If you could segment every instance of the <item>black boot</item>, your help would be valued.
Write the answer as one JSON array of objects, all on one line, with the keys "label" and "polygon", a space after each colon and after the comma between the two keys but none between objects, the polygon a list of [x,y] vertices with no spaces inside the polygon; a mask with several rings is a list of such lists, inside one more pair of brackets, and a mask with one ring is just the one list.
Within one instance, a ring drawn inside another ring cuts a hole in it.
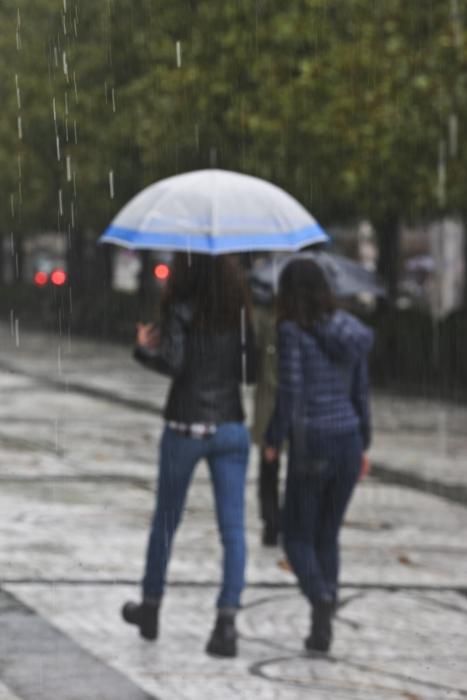
[{"label": "black boot", "polygon": [[273,547],[278,545],[279,534],[279,530],[277,526],[265,523],[263,527],[262,536],[262,545],[268,547]]},{"label": "black boot", "polygon": [[235,626],[235,613],[231,612],[224,612],[220,611],[216,619],[216,623],[206,648],[206,652],[212,656],[221,657],[235,657],[237,654],[237,634]]},{"label": "black boot", "polygon": [[140,633],[142,637],[148,640],[155,640],[158,635],[158,623],[159,603],[143,601],[141,604],[130,602],[125,603],[121,610],[123,619],[128,623],[139,627]]},{"label": "black boot", "polygon": [[326,600],[322,600],[314,604],[312,610],[312,620],[310,636],[305,639],[305,648],[311,651],[328,652],[330,648],[332,640],[332,620],[335,610],[335,605],[334,601]]}]

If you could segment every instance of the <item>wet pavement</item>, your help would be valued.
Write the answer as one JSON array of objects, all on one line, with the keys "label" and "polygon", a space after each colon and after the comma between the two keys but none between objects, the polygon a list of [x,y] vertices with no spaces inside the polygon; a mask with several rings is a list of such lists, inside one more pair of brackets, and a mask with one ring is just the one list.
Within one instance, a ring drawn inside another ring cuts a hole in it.
[{"label": "wet pavement", "polygon": [[335,627],[335,641],[330,658],[311,658],[303,653],[303,639],[308,631],[308,608],[296,590],[293,576],[278,565],[281,550],[261,548],[256,502],[257,452],[252,453],[248,486],[248,583],[239,620],[240,654],[234,661],[214,660],[203,652],[213,622],[220,554],[207,469],[199,465],[175,545],[161,617],[160,639],[154,644],[143,641],[119,619],[119,607],[128,598],[137,596],[153,499],[155,448],[162,426],[160,411],[167,382],[133,364],[128,348],[26,332],[0,325],[0,596],[0,700],[111,698],[178,700],[204,698],[358,699],[453,700],[467,697],[467,500],[461,496],[466,485],[467,408],[430,401],[405,400],[375,395],[374,475],[359,485],[342,533],[343,550],[341,603]]}]

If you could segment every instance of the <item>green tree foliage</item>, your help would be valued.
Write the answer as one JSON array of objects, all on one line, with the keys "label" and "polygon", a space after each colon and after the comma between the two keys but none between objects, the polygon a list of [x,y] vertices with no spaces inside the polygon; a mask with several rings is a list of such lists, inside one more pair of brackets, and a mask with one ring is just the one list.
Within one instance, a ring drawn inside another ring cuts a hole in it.
[{"label": "green tree foliage", "polygon": [[104,0],[101,4],[71,0],[3,0],[0,7],[0,87],[3,107],[0,122],[0,215],[4,232],[14,226],[29,231],[58,227],[72,237],[84,229],[99,233],[117,209],[143,186],[164,176],[194,168],[215,166],[248,172],[271,179],[298,197],[324,223],[368,217],[383,229],[388,222],[426,217],[447,208],[464,211],[467,156],[461,127],[467,122],[465,1],[410,3],[403,0],[301,0],[287,4],[268,0],[233,0],[217,3],[204,0]]}]

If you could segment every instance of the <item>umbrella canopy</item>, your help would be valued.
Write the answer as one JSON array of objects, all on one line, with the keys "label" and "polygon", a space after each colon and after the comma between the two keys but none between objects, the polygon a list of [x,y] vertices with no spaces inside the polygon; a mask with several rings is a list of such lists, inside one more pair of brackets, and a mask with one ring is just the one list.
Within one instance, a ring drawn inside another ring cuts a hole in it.
[{"label": "umbrella canopy", "polygon": [[113,243],[133,249],[168,249],[177,251],[207,253],[213,255],[225,253],[260,250],[296,250],[311,244],[328,241],[328,236],[306,209],[284,190],[262,179],[234,172],[211,169],[191,172],[171,177],[153,184],[139,193],[120,211],[101,237],[100,242]]},{"label": "umbrella canopy", "polygon": [[384,297],[387,292],[375,273],[366,269],[358,263],[345,257],[320,251],[316,251],[271,258],[262,262],[250,271],[250,282],[254,298],[260,303],[269,303],[276,293],[281,272],[290,261],[297,259],[310,258],[320,265],[335,295],[340,298],[350,298],[366,292],[378,297]]}]

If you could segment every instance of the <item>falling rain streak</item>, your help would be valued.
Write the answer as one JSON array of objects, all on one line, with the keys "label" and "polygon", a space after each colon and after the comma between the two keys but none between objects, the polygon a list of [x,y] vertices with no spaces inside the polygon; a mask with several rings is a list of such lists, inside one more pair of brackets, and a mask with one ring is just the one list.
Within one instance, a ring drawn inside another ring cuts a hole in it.
[{"label": "falling rain streak", "polygon": [[18,51],[21,50],[22,46],[20,31],[21,31],[21,20],[20,11],[18,7],[17,13],[17,17],[16,38],[16,47]]},{"label": "falling rain streak", "polygon": [[449,139],[449,153],[452,158],[456,157],[458,153],[458,118],[456,114],[451,114],[449,117],[448,127]]},{"label": "falling rain streak", "polygon": [[[21,205],[22,199],[22,166],[21,155],[19,152],[17,157],[18,173],[18,190],[19,202]],[[19,117],[19,138],[22,139],[22,128],[21,117]]]},{"label": "falling rain streak", "polygon": [[17,74],[15,76],[16,93],[18,110],[19,109],[21,109],[21,99],[19,83],[19,78]]},{"label": "falling rain streak", "polygon": [[[59,451],[59,420],[57,417],[54,422],[55,424],[55,452],[58,453]],[[61,370],[61,364],[59,364],[59,369],[58,371],[60,377],[62,373]]]},{"label": "falling rain streak", "polygon": [[445,207],[446,199],[446,143],[444,140],[440,140],[439,144],[438,163],[438,170],[437,193],[438,203],[441,208]]},{"label": "falling rain streak", "polygon": [[247,370],[247,347],[246,349],[247,335],[246,308],[242,305],[241,312],[240,320],[241,338],[241,354],[242,376],[242,381],[246,386],[248,377]]},{"label": "falling rain streak", "polygon": [[180,68],[182,64],[182,55],[181,42],[177,40],[176,45],[176,64],[178,68]]},{"label": "falling rain streak", "polygon": [[109,173],[109,188],[110,198],[113,199],[114,197],[114,174],[113,170],[110,170]]}]

